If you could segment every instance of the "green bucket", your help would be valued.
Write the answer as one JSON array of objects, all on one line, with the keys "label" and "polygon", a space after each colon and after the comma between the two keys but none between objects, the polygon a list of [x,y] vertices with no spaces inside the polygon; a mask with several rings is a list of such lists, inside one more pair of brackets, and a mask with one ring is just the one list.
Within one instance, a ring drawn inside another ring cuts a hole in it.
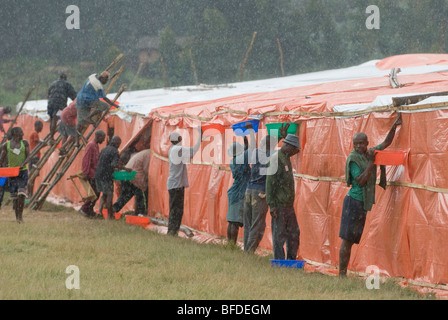
[{"label": "green bucket", "polygon": [[134,180],[135,177],[137,172],[133,171],[132,172],[122,171],[115,171],[113,175],[113,179],[119,181],[130,181]]},{"label": "green bucket", "polygon": [[[289,124],[287,123],[269,123],[271,124],[266,124],[268,135],[275,136],[279,138],[282,138],[281,134],[279,129],[284,125]],[[290,126],[287,132],[289,134],[295,135],[297,131],[298,126],[299,125],[294,123],[290,123],[289,122]]]}]

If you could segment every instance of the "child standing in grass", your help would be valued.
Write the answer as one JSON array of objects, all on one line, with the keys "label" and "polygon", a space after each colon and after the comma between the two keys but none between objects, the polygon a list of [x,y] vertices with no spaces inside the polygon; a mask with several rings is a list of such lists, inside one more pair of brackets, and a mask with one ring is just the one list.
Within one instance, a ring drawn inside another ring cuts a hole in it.
[{"label": "child standing in grass", "polygon": [[[24,133],[20,127],[16,127],[11,130],[12,139],[2,146],[0,161],[1,164],[7,158],[9,168],[20,167],[25,162],[28,157],[30,148],[27,140],[23,140]],[[15,212],[17,223],[23,223],[23,212],[26,195],[26,191],[28,180],[28,170],[26,164],[20,168],[19,175],[16,177],[9,178],[9,185],[11,197],[13,201],[13,208]]]}]

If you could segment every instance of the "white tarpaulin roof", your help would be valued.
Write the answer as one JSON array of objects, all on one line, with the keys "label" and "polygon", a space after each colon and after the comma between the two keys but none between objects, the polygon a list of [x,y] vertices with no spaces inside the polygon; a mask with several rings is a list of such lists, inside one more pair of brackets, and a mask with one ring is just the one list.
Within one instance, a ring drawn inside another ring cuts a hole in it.
[{"label": "white tarpaulin roof", "polygon": [[[376,65],[381,60],[373,60],[366,63],[352,67],[297,75],[285,77],[212,86],[204,85],[154,89],[124,92],[118,100],[120,104],[120,110],[115,114],[124,119],[129,119],[134,115],[147,116],[153,109],[182,103],[206,101],[245,94],[275,91],[285,89],[332,82],[338,81],[362,79],[378,77],[389,77],[390,70],[379,70]],[[49,118],[47,114],[47,100],[29,101],[22,112],[43,118],[46,122]],[[399,75],[412,75],[446,71],[448,66],[444,65],[426,65],[417,67],[403,68]],[[348,105],[335,107],[335,111],[351,111],[386,104],[390,104],[391,97],[379,97],[370,104]],[[116,94],[109,94],[108,98],[113,99]],[[443,99],[448,100],[448,97],[437,97],[438,100]]]}]

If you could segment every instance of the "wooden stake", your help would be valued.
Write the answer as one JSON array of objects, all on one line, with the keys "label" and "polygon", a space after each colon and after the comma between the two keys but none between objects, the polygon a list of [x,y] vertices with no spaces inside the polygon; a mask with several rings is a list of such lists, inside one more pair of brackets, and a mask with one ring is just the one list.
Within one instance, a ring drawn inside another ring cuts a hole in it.
[{"label": "wooden stake", "polygon": [[168,87],[167,81],[166,68],[165,64],[164,59],[165,58],[161,57],[160,62],[161,62],[162,70],[162,77],[165,89],[166,88]]},{"label": "wooden stake", "polygon": [[190,47],[189,52],[190,58],[191,68],[193,72],[194,80],[196,85],[199,85],[199,83],[197,71],[196,67],[192,53],[192,51]]},{"label": "wooden stake", "polygon": [[32,91],[36,88],[34,87],[35,86],[31,87],[24,98],[20,108],[15,117],[11,123],[9,128],[3,139],[1,144],[2,144],[6,142],[8,136],[10,135],[11,131],[16,123],[18,118],[24,107],[26,103],[30,97],[32,93]]},{"label": "wooden stake", "polygon": [[281,44],[279,38],[276,39],[277,42],[280,54],[280,63],[282,75],[283,78],[285,76],[284,67],[284,56]]},{"label": "wooden stake", "polygon": [[139,76],[145,64],[144,62],[141,62],[139,65],[138,69],[129,87],[129,90],[131,90],[131,89],[135,83]]},{"label": "wooden stake", "polygon": [[240,82],[242,82],[244,77],[244,74],[245,66],[249,56],[254,44],[256,36],[257,36],[257,32],[254,32],[250,45],[242,62],[240,68],[239,78]]}]

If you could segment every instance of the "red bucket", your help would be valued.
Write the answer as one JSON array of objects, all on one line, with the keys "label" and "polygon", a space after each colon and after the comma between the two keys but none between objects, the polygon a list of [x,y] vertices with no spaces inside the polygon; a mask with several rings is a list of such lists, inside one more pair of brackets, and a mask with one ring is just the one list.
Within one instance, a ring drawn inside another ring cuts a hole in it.
[{"label": "red bucket", "polygon": [[376,155],[375,160],[375,164],[378,165],[390,165],[395,166],[404,165],[405,163],[407,152],[403,151],[375,151]]},{"label": "red bucket", "polygon": [[148,226],[150,223],[150,218],[148,217],[144,217],[136,216],[126,215],[126,222],[127,224],[136,225],[144,227]]},{"label": "red bucket", "polygon": [[214,134],[218,134],[215,132],[219,132],[221,134],[225,132],[225,128],[223,125],[219,124],[212,124],[208,125],[202,126],[202,131],[205,136],[213,135]]},{"label": "red bucket", "polygon": [[12,177],[16,177],[19,176],[20,171],[20,167],[12,167],[10,168],[0,168],[0,177],[8,178]]}]

